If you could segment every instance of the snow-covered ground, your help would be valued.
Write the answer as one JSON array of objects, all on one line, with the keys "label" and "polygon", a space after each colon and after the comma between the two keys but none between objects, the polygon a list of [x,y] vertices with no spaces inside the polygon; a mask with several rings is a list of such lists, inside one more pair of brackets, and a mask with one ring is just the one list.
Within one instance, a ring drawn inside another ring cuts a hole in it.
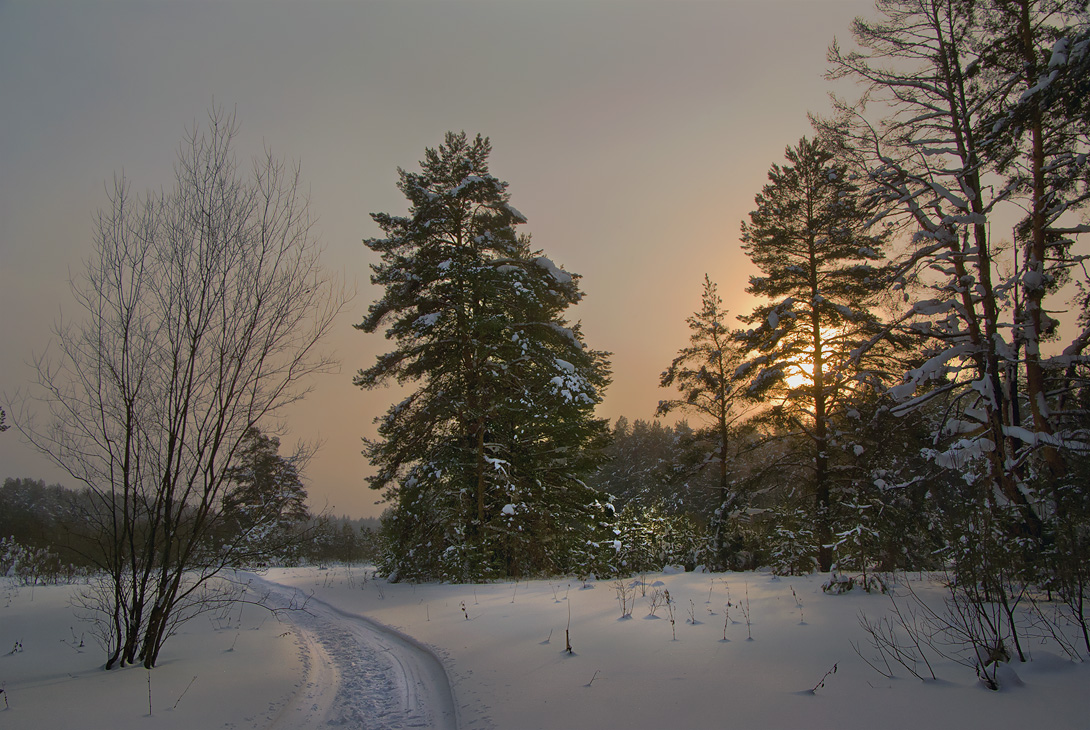
[{"label": "snow-covered ground", "polygon": [[[233,610],[229,618],[202,617],[186,625],[165,646],[159,666],[150,673],[138,666],[104,672],[105,653],[94,643],[89,626],[78,621],[68,603],[73,588],[65,586],[11,588],[0,582],[0,689],[0,729],[21,730],[114,729],[145,728],[191,730],[198,728],[247,728],[272,726],[289,701],[305,688],[306,672],[297,631],[251,606]],[[149,678],[152,714],[149,719]]]},{"label": "snow-covered ground", "polygon": [[[644,575],[627,581],[634,601],[631,617],[623,619],[614,582],[565,579],[479,585],[387,584],[360,566],[275,570],[255,580],[255,590],[272,588],[274,601],[287,602],[293,588],[310,597],[306,612],[270,617],[251,606],[217,619],[197,618],[164,647],[159,668],[101,672],[102,655],[67,606],[70,587],[2,589],[0,603],[0,728],[311,728],[326,725],[374,728],[428,727],[495,728],[808,728],[1087,727],[1090,666],[1068,662],[1054,646],[1028,641],[1032,662],[1012,665],[1001,692],[983,689],[971,670],[944,660],[934,664],[939,681],[920,682],[901,671],[892,681],[871,670],[852,649],[853,640],[869,655],[858,613],[877,618],[890,609],[888,597],[856,591],[835,597],[821,592],[822,576],[778,578],[762,573]],[[650,597],[668,589],[673,600],[673,626],[666,605],[650,614]],[[919,583],[916,589],[937,597],[936,590]],[[152,693],[152,713],[148,711],[148,676]]]}]

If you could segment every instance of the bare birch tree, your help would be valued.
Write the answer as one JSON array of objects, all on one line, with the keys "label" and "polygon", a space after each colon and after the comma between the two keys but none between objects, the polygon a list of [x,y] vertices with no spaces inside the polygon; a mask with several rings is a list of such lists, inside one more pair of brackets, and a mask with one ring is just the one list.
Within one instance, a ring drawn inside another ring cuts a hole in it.
[{"label": "bare birch tree", "polygon": [[233,463],[250,428],[281,416],[283,408],[306,395],[310,376],[331,370],[335,363],[318,348],[346,301],[343,288],[323,273],[297,166],[287,166],[266,149],[246,176],[231,150],[238,128],[234,115],[213,109],[206,124],[188,132],[179,150],[173,189],[134,196],[125,177],[115,178],[107,208],[98,215],[93,250],[83,275],[71,284],[84,319],[57,325],[55,354],[37,361],[38,398],[50,413],[49,423],[39,426],[24,417],[16,424],[34,445],[88,488],[92,505],[88,519],[90,548],[106,579],[85,597],[85,606],[97,612],[108,655],[106,668],[138,662],[152,668],[163,645],[180,623],[237,596],[218,576],[237,559],[238,541],[218,539]]}]

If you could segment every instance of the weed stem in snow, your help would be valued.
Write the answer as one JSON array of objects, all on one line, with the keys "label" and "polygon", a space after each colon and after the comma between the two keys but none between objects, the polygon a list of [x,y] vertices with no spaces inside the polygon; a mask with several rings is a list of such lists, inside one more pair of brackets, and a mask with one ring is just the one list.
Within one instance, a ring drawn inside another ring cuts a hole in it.
[{"label": "weed stem in snow", "polygon": [[198,675],[194,675],[190,682],[183,691],[171,709],[176,709],[181,700],[185,695],[196,680]]},{"label": "weed stem in snow", "polygon": [[837,665],[835,662],[833,666],[829,671],[828,670],[825,674],[813,689],[809,690],[811,694],[816,694],[817,690],[824,687],[826,678],[833,674],[837,673]]}]

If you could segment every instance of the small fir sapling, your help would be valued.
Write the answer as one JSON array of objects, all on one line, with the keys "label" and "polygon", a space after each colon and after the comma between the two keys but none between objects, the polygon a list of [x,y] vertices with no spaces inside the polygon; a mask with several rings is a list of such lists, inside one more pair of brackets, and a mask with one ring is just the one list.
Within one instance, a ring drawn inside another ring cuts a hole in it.
[{"label": "small fir sapling", "polygon": [[830,579],[821,585],[823,592],[835,595],[839,595],[853,589],[855,585],[855,579],[839,572],[837,564],[832,564],[830,571]]}]

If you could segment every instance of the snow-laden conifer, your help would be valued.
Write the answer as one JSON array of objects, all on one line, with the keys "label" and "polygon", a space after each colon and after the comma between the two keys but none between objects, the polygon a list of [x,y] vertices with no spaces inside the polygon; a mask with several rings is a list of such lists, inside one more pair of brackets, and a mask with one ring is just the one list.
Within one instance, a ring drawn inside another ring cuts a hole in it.
[{"label": "snow-laden conifer", "polygon": [[1085,78],[1090,68],[1090,16],[1082,0],[1020,0],[989,3],[989,12],[980,15],[982,60],[990,69],[986,88],[994,89],[995,103],[976,121],[985,163],[1005,178],[1004,193],[1021,207],[1025,214],[1015,226],[1016,266],[1012,288],[1017,294],[1012,341],[1015,352],[1023,361],[1027,428],[1043,437],[1041,451],[1051,479],[1061,479],[1067,470],[1064,452],[1049,443],[1065,425],[1056,408],[1048,405],[1049,392],[1064,389],[1053,382],[1071,360],[1049,358],[1044,344],[1055,337],[1059,323],[1052,315],[1059,305],[1050,303],[1079,269],[1082,259],[1073,248],[1077,233],[1090,231],[1090,227],[1073,215],[1090,200],[1090,135],[1085,97],[1090,88]]},{"label": "snow-laden conifer", "polygon": [[883,200],[882,217],[897,221],[912,238],[892,267],[891,286],[903,292],[906,305],[898,324],[922,340],[925,356],[889,391],[902,413],[933,401],[947,405],[936,424],[932,459],[938,465],[968,474],[971,461],[987,464],[973,498],[986,500],[994,496],[1018,506],[1029,529],[1039,530],[1040,509],[1026,491],[1021,464],[1039,447],[1057,443],[1046,416],[1023,424],[1023,413],[1045,414],[1050,409],[1040,383],[1030,404],[1022,397],[1019,373],[1039,370],[1041,345],[1050,328],[1038,306],[1049,284],[1040,263],[1032,263],[1034,242],[1028,241],[1018,267],[995,240],[1001,233],[991,230],[999,205],[1033,187],[1031,163],[1029,177],[1013,175],[1001,186],[986,177],[997,169],[984,151],[997,161],[999,120],[986,130],[982,122],[1004,107],[1011,86],[1000,71],[996,47],[988,45],[983,19],[1000,17],[976,11],[972,4],[947,0],[884,0],[878,5],[885,18],[877,22],[857,20],[852,33],[863,50],[844,54],[835,43],[830,50],[831,76],[854,78],[868,87],[864,99],[853,105],[838,103],[839,117],[826,126],[848,133],[855,164],[874,193]]},{"label": "snow-laden conifer", "polygon": [[357,375],[354,383],[367,389],[391,382],[413,384],[412,392],[378,419],[378,438],[366,440],[365,452],[377,471],[368,481],[394,505],[385,525],[389,553],[385,568],[403,577],[473,578],[569,569],[605,508],[580,478],[595,462],[595,447],[608,428],[592,414],[610,377],[605,353],[586,348],[579,325],[567,323],[562,313],[581,298],[577,277],[555,264],[514,229],[527,219],[510,204],[506,184],[488,173],[489,142],[485,138],[448,133],[442,146],[427,149],[419,173],[400,170],[399,188],[410,202],[408,216],[372,215],[387,237],[364,241],[382,260],[373,267],[372,283],[385,288],[359,328],[369,333],[383,329],[396,347]]}]

